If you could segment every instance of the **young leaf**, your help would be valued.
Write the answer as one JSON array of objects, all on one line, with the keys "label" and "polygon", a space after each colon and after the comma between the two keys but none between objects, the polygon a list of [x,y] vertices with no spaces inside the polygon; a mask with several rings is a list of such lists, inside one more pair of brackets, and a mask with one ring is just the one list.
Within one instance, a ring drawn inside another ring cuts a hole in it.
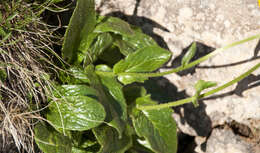
[{"label": "young leaf", "polygon": [[182,68],[183,67],[189,64],[189,63],[196,53],[197,48],[196,47],[196,43],[194,43],[196,42],[192,43],[191,47],[190,47],[182,59],[181,66],[182,64]]},{"label": "young leaf", "polygon": [[72,141],[66,136],[56,131],[53,128],[42,123],[38,123],[35,127],[34,130],[35,138],[34,136],[35,141],[40,149],[45,153],[67,153],[72,153]]},{"label": "young leaf", "polygon": [[128,23],[118,18],[114,17],[106,17],[101,23],[97,25],[94,31],[94,32],[99,33],[112,32],[116,34],[119,34],[125,36],[129,36],[134,34],[134,31],[133,31]]},{"label": "young leaf", "polygon": [[131,83],[135,81],[142,82],[148,78],[137,76],[136,76],[129,74],[121,74],[119,73],[130,72],[135,72],[133,73],[140,72],[150,72],[155,70],[162,66],[164,63],[168,61],[171,56],[171,53],[157,46],[149,46],[140,49],[135,52],[128,55],[125,59],[120,61],[116,64],[114,66],[113,70],[115,74],[119,74],[118,78],[122,83],[127,84]]},{"label": "young leaf", "polygon": [[87,74],[90,79],[92,80],[91,82],[91,86],[95,88],[98,92],[98,98],[99,100],[103,105],[106,111],[106,118],[105,120],[108,125],[114,127],[118,132],[120,137],[121,137],[123,132],[125,129],[125,123],[127,119],[127,107],[122,90],[122,86],[114,77],[110,76],[101,76],[103,75],[98,76],[94,71],[94,67],[90,64],[86,69]]},{"label": "young leaf", "polygon": [[66,96],[61,98],[60,98],[55,101],[56,102],[52,101],[49,107],[50,111],[47,114],[47,118],[52,124],[56,129],[63,130],[73,130],[82,131],[90,129],[99,125],[104,121],[106,114],[103,106],[97,101],[96,100],[86,96]]},{"label": "young leaf", "polygon": [[96,23],[95,6],[95,1],[93,0],[78,0],[77,3],[76,7],[70,20],[70,22],[66,31],[62,48],[62,55],[65,60],[72,64],[76,61],[77,61],[78,51],[79,46],[81,42],[81,41],[85,41],[89,39],[87,38],[94,29]]},{"label": "young leaf", "polygon": [[[177,149],[177,134],[176,130],[177,130],[176,124],[172,116],[173,111],[169,108],[164,108],[166,109],[152,110],[134,110],[132,114],[132,118],[133,124],[137,134],[139,137],[143,137],[146,141],[147,143],[143,146],[145,146],[153,150],[154,152],[159,153],[176,153]],[[157,103],[153,101],[152,101],[149,96],[145,96],[147,97],[141,97],[136,100],[136,104],[139,105],[153,105]]]},{"label": "young leaf", "polygon": [[102,146],[100,151],[97,153],[125,153],[125,151],[129,149],[132,145],[132,140],[131,136],[124,132],[120,139],[118,133],[114,128],[113,128],[106,125],[102,125],[104,126],[100,126],[93,129],[93,131],[98,141],[101,145]]},{"label": "young leaf", "polygon": [[195,107],[198,107],[199,103],[198,105],[198,99],[200,95],[201,92],[205,89],[213,87],[217,85],[217,83],[215,82],[209,81],[199,80],[195,85],[196,92],[195,95],[195,99],[192,100],[194,101],[192,101]]}]

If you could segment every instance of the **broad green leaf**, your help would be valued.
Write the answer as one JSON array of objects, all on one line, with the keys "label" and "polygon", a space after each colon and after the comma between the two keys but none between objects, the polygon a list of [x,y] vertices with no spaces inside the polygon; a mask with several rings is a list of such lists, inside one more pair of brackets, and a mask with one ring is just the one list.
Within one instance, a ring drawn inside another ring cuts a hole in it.
[{"label": "broad green leaf", "polygon": [[103,105],[106,111],[106,118],[105,120],[108,125],[113,127],[119,132],[119,136],[122,136],[123,131],[125,130],[125,123],[127,119],[127,107],[122,90],[122,85],[112,76],[98,76],[94,71],[94,67],[91,65],[89,65],[86,70],[89,78],[93,81],[91,81],[91,86],[95,88],[98,92],[98,98],[99,100]]},{"label": "broad green leaf", "polygon": [[56,131],[55,130],[55,129],[42,123],[39,123],[35,126],[34,131],[35,136],[34,138],[39,148],[45,153],[72,153],[72,141],[66,136]]},{"label": "broad green leaf", "polygon": [[139,49],[135,52],[128,55],[125,59],[120,61],[116,64],[114,66],[113,70],[115,74],[118,74],[118,78],[122,83],[127,84],[131,83],[135,81],[142,82],[148,78],[146,78],[141,76],[137,76],[129,74],[125,74],[123,73],[128,73],[149,72],[153,71],[159,68],[166,62],[170,59],[171,55],[172,54],[168,51],[163,49],[157,46],[150,46]]},{"label": "broad green leaf", "polygon": [[86,85],[62,85],[62,87],[61,85],[56,93],[53,93],[57,96],[55,97],[73,96],[87,96],[95,99],[97,96],[97,91],[93,88]]},{"label": "broad green leaf", "polygon": [[143,48],[149,46],[153,46],[158,44],[153,40],[153,38],[141,32],[135,31],[135,34],[132,36],[124,37],[123,35],[122,40],[123,40],[129,43],[138,49]]},{"label": "broad green leaf", "polygon": [[198,99],[202,91],[205,89],[217,86],[217,83],[215,82],[209,81],[199,80],[195,85],[196,92],[195,95],[195,99],[193,99],[193,102],[192,100],[194,106],[197,107],[199,106],[198,101]]},{"label": "broad green leaf", "polygon": [[138,30],[135,30],[134,33],[134,35],[128,36],[123,36],[122,39],[116,39],[116,41],[114,43],[120,50],[123,55],[127,56],[129,54],[134,52],[138,49],[140,49],[149,46],[157,45],[157,43],[149,36],[143,33]]},{"label": "broad green leaf", "polygon": [[78,49],[79,47],[81,42],[83,42],[87,41],[89,36],[93,31],[96,23],[95,6],[95,1],[93,0],[77,0],[77,4],[72,16],[70,20],[70,22],[66,31],[62,48],[62,55],[65,60],[72,64],[76,61],[77,61],[78,51],[79,53]]},{"label": "broad green leaf", "polygon": [[[135,109],[133,112],[132,117],[133,124],[137,134],[139,137],[143,137],[146,141],[147,142],[142,144],[147,147],[152,149],[154,152],[159,153],[176,153],[177,149],[177,129],[176,124],[172,116],[173,111],[169,108],[163,108],[165,109],[151,110],[139,110]],[[145,96],[147,97],[142,97],[137,99],[136,102],[137,105],[153,105],[157,103],[153,101],[152,101],[149,96]]]},{"label": "broad green leaf", "polygon": [[194,43],[196,42],[192,43],[191,47],[190,47],[182,59],[181,66],[182,64],[182,68],[183,67],[189,64],[189,63],[196,53],[196,43]]},{"label": "broad green leaf", "polygon": [[118,133],[114,128],[113,128],[109,126],[106,125],[100,126],[93,129],[93,131],[98,141],[101,145],[102,146],[100,151],[97,153],[125,153],[125,151],[129,149],[132,145],[132,140],[131,136],[125,133],[124,132],[120,139]]},{"label": "broad green leaf", "polygon": [[104,121],[106,115],[105,112],[104,108],[99,102],[92,98],[85,96],[65,96],[61,98],[59,98],[55,101],[52,101],[49,107],[50,110],[47,114],[47,119],[53,124],[56,129],[63,130],[73,130],[82,131],[90,129],[99,125]]},{"label": "broad green leaf", "polygon": [[94,32],[99,33],[112,32],[116,34],[119,34],[125,36],[129,36],[134,34],[134,31],[133,31],[128,23],[118,18],[114,17],[106,17],[101,23],[97,25],[94,31]]},{"label": "broad green leaf", "polygon": [[116,74],[126,72],[149,72],[153,71],[157,69],[161,66],[166,62],[168,61],[171,56],[171,53],[168,51],[164,49],[157,46],[147,46],[149,47],[142,48],[133,53],[128,55],[124,60],[122,60],[115,65],[113,69],[113,70]]}]

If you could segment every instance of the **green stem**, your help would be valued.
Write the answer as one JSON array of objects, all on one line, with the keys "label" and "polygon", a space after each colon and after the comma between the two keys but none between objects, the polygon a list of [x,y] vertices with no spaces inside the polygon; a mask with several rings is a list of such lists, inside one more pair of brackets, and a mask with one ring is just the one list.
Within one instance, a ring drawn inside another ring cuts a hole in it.
[{"label": "green stem", "polygon": [[[131,75],[137,77],[158,77],[166,75],[173,73],[176,73],[182,71],[186,69],[188,69],[198,64],[207,60],[217,54],[221,52],[237,45],[239,45],[252,40],[260,38],[260,34],[258,34],[243,40],[235,42],[223,47],[217,49],[209,54],[206,55],[190,63],[183,67],[184,66],[180,66],[171,70],[163,72],[147,73],[125,73],[127,72],[116,74],[119,75]],[[108,75],[110,76],[115,75],[113,76],[117,75],[112,73],[114,72],[106,72],[96,71],[96,73],[103,75]]]},{"label": "green stem", "polygon": [[[258,69],[260,67],[260,63],[257,64],[249,70],[233,80],[223,85],[216,88],[205,93],[200,95],[198,98],[200,99],[213,94],[218,92],[238,82],[248,76],[254,71]],[[161,109],[162,108],[174,107],[182,105],[188,103],[192,102],[196,97],[194,96],[188,98],[176,101],[163,104],[147,106],[137,106],[138,109],[143,110]]]}]

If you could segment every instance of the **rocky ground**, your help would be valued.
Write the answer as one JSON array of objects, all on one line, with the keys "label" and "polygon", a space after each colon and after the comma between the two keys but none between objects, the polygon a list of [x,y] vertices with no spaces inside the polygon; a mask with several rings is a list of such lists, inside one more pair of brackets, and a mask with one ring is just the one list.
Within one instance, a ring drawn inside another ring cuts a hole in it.
[{"label": "rocky ground", "polygon": [[[194,58],[198,58],[217,48],[238,40],[260,33],[260,10],[257,0],[154,0],[97,0],[97,8],[101,14],[118,16],[133,24],[140,26],[148,34],[154,37],[161,46],[172,51],[174,55],[172,59],[161,71],[165,71],[170,68],[178,66],[183,55],[192,42],[197,42],[198,46],[198,55]],[[180,132],[180,142],[179,153],[260,153],[260,69],[247,78],[235,85],[226,89],[222,92],[201,101],[199,107],[195,108],[190,103],[175,109],[174,117],[177,122]],[[193,84],[199,79],[215,81],[220,85],[230,80],[244,72],[260,61],[260,43],[256,40],[230,49],[199,65],[192,69],[181,73],[168,75],[163,78],[156,78],[159,88],[168,90],[163,92],[168,96],[154,96],[162,102],[169,100],[174,100],[184,98],[194,94]],[[166,97],[171,97],[167,99],[162,99]]]}]

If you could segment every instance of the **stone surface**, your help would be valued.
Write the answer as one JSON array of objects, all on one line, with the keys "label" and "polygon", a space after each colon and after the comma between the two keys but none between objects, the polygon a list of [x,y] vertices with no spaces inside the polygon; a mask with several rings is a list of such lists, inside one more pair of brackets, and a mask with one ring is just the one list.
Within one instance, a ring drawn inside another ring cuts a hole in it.
[{"label": "stone surface", "polygon": [[235,135],[231,129],[214,129],[211,134],[207,142],[206,153],[258,153],[260,152],[260,148],[253,143],[240,137],[240,136]]},{"label": "stone surface", "polygon": [[[179,66],[183,55],[192,42],[197,42],[198,46],[198,53],[196,59],[210,52],[215,49],[233,42],[246,38],[255,34],[260,33],[260,10],[257,0],[164,0],[101,0],[97,7],[101,14],[106,14],[118,16],[133,24],[140,26],[148,34],[154,37],[161,46],[168,49],[173,52],[173,59],[160,71],[166,71],[174,67]],[[186,134],[193,136],[205,138],[210,134],[213,128],[220,125],[229,124],[233,121],[246,125],[253,131],[258,131],[260,124],[260,68],[247,78],[215,95],[201,101],[199,108],[194,108],[192,104],[187,104],[175,109],[174,117],[178,124],[180,130]],[[180,73],[167,75],[160,83],[163,89],[171,90],[167,93],[172,93],[173,99],[179,99],[194,95],[193,85],[200,79],[218,82],[219,86],[233,79],[249,69],[260,61],[260,56],[259,52],[260,46],[258,41],[254,40],[245,44],[234,47],[223,52],[191,69]],[[214,133],[217,137],[221,131]],[[221,153],[221,151],[215,150],[210,151],[215,152]],[[215,140],[211,137],[211,141]],[[232,153],[231,151],[224,153]]]}]

